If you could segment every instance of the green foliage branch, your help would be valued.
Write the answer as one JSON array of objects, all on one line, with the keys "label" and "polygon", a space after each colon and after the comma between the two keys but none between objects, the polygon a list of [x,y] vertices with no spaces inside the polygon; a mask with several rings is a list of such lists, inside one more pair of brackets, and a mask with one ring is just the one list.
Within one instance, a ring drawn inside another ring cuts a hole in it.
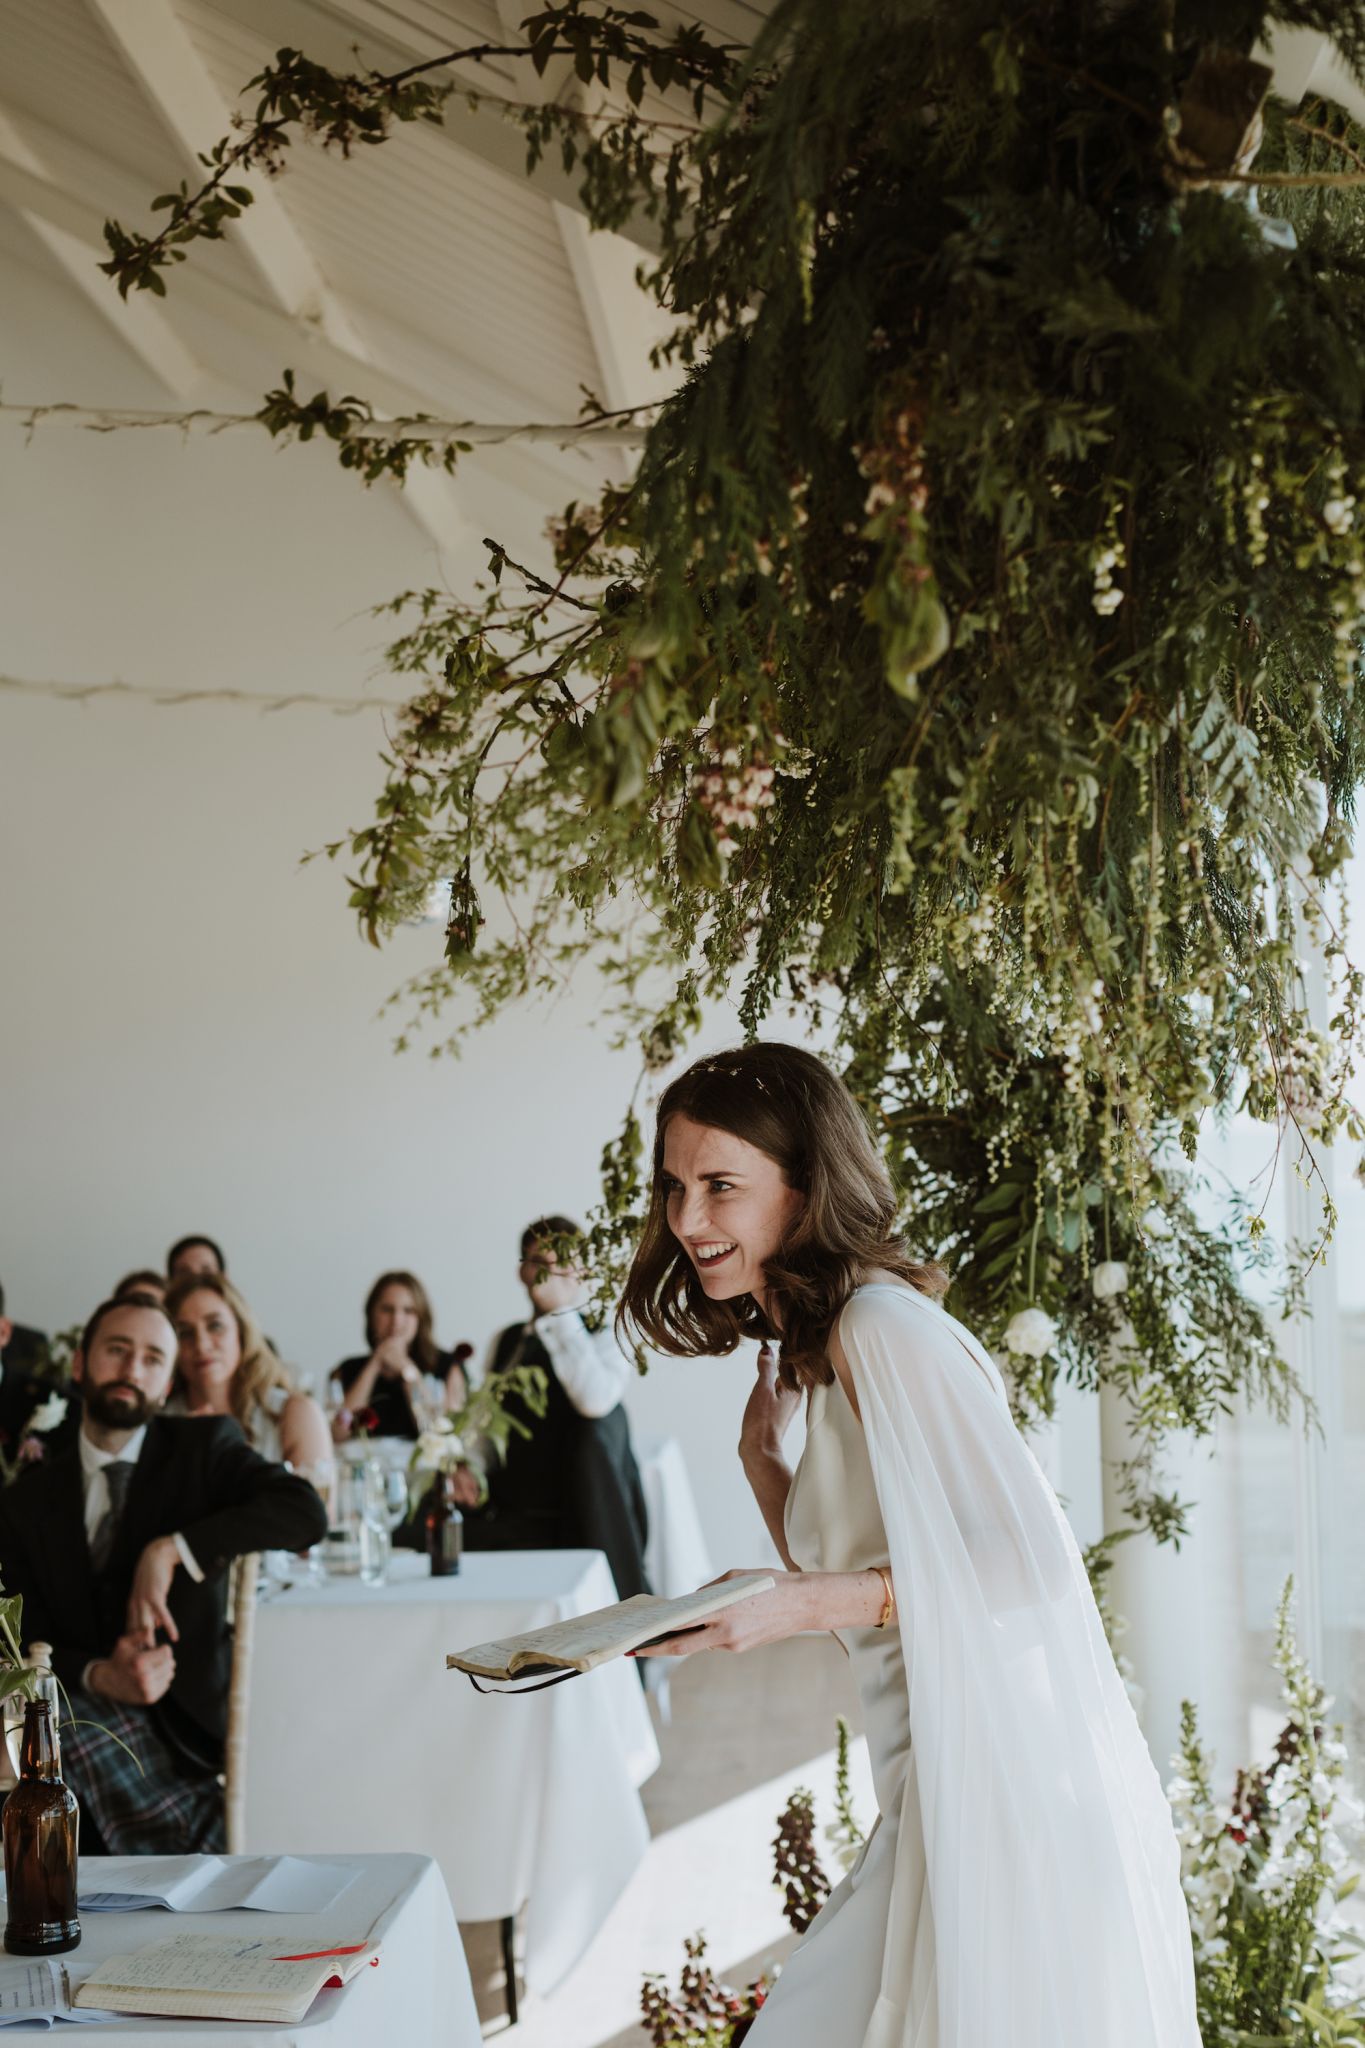
[{"label": "green foliage branch", "polygon": [[[451,889],[445,960],[404,993],[441,1044],[593,961],[652,1073],[678,1055],[713,998],[736,993],[750,1033],[782,1002],[809,1013],[883,1133],[917,1243],[953,1265],[961,1309],[998,1343],[1025,1306],[1056,1319],[1058,1341],[1015,1373],[1020,1413],[1048,1412],[1059,1374],[1117,1386],[1133,1417],[1132,1506],[1158,1534],[1179,1536],[1183,1510],[1159,1485],[1159,1442],[1250,1395],[1288,1405],[1292,1383],[1242,1282],[1261,1217],[1208,1224],[1187,1167],[1210,1120],[1241,1106],[1267,1121],[1296,1171],[1315,1175],[1315,1145],[1363,1132],[1345,1091],[1362,1005],[1339,896],[1362,764],[1359,625],[1365,605],[1365,138],[1337,107],[1262,98],[1249,50],[1278,27],[1317,28],[1361,76],[1365,0],[1135,0],[1128,6],[780,2],[749,53],[577,0],[536,14],[501,57],[573,68],[567,91],[508,107],[535,162],[554,143],[599,228],[648,220],[680,387],[652,420],[637,473],[553,522],[551,564],[521,562],[490,540],[488,575],[467,594],[408,592],[390,662],[413,692],[395,727],[374,820],[331,849],[353,862],[352,903],[376,944],[443,880]],[[286,51],[258,80],[257,121],[211,156],[155,238],[110,225],[110,271],[122,290],[156,288],[193,240],[222,232],[232,149],[269,168],[299,130],[344,154],[443,112],[451,88],[422,67],[341,77]],[[634,1111],[608,1159],[600,1249],[621,1249],[637,1222],[639,1133]],[[1321,947],[1333,989],[1331,1029],[1314,1028],[1299,963],[1305,937]],[[1091,1285],[1100,1259],[1127,1268],[1120,1305]]]}]

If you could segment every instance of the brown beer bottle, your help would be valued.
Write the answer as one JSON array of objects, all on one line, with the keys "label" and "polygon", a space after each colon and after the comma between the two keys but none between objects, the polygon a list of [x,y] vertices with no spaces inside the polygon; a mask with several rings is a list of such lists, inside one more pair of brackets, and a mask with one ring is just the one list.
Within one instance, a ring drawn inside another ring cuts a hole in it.
[{"label": "brown beer bottle", "polygon": [[16,1955],[53,1955],[74,1949],[82,1938],[77,1909],[77,1852],[78,1806],[74,1794],[61,1780],[51,1704],[40,1697],[26,1704],[19,1781],[4,1804],[3,1831],[7,1905],[4,1947]]},{"label": "brown beer bottle", "polygon": [[453,1473],[441,1472],[436,1475],[430,1492],[425,1517],[425,1533],[431,1576],[459,1574],[463,1544],[463,1518],[455,1494],[455,1479]]}]

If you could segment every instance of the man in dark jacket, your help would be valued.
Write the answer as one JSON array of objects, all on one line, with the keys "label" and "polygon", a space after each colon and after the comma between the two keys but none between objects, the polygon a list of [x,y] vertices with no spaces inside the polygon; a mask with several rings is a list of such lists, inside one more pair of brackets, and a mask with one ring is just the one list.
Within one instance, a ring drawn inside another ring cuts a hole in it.
[{"label": "man in dark jacket", "polygon": [[103,1305],[89,1321],[73,1369],[84,1396],[79,1437],[69,1449],[24,1472],[0,1498],[0,1574],[7,1592],[24,1596],[23,1636],[52,1644],[54,1671],[70,1696],[74,1726],[63,1726],[63,1768],[82,1804],[82,1848],[120,1853],[188,1853],[222,1846],[221,1764],[232,1653],[226,1610],[227,1566],[238,1555],[265,1548],[303,1549],[325,1534],[325,1508],[310,1484],[254,1453],[230,1418],[169,1418],[158,1413],[170,1385],[176,1349],[174,1330],[153,1298],[136,1295]]}]

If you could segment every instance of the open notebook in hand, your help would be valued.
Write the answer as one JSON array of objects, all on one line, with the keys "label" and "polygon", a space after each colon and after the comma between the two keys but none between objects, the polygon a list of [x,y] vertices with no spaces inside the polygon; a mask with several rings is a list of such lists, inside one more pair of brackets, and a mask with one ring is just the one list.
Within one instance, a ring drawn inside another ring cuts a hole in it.
[{"label": "open notebook in hand", "polygon": [[535,1678],[547,1683],[590,1671],[617,1657],[696,1627],[724,1608],[773,1589],[772,1575],[749,1574],[702,1588],[692,1594],[670,1599],[640,1594],[615,1605],[508,1638],[485,1643],[447,1656],[447,1667],[465,1672],[477,1686],[480,1679],[498,1682]]}]

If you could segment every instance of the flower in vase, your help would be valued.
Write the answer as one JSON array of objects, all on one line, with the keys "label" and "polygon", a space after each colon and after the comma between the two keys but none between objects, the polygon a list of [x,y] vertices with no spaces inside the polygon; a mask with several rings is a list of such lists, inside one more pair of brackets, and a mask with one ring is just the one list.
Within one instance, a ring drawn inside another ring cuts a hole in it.
[{"label": "flower in vase", "polygon": [[466,1461],[462,1438],[456,1433],[449,1417],[442,1417],[437,1424],[419,1434],[410,1462],[410,1469],[421,1472],[450,1471]]},{"label": "flower in vase", "polygon": [[1091,1275],[1092,1293],[1097,1302],[1114,1298],[1127,1290],[1129,1282],[1128,1265],[1122,1261],[1107,1260],[1095,1265]]},{"label": "flower in vase", "polygon": [[1046,1312],[1036,1307],[1031,1307],[1014,1314],[1004,1331],[1004,1345],[1010,1353],[1040,1359],[1050,1351],[1057,1336],[1057,1324]]},{"label": "flower in vase", "polygon": [[374,1407],[367,1406],[352,1415],[351,1429],[354,1436],[367,1437],[378,1432],[380,1425],[380,1418]]}]

